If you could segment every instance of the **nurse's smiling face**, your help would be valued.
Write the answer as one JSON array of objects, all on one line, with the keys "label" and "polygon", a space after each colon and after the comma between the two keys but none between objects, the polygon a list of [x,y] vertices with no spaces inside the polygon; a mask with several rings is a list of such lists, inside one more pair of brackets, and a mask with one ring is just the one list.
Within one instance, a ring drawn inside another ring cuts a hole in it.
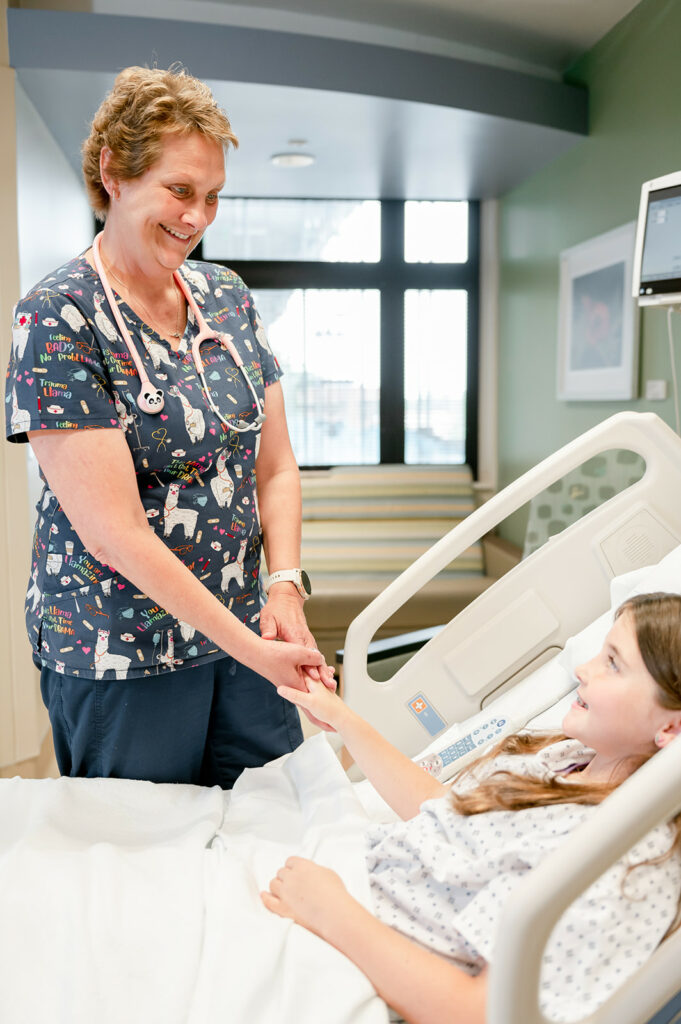
[{"label": "nurse's smiling face", "polygon": [[669,723],[670,711],[660,704],[658,686],[644,664],[639,648],[632,613],[624,611],[616,620],[597,656],[577,669],[576,676],[579,683],[577,695],[563,722],[563,729],[568,736],[578,739],[606,759],[614,763],[632,758],[645,760],[656,751],[655,735]]},{"label": "nurse's smiling face", "polygon": [[[128,273],[150,279],[167,277],[169,273],[180,267],[216,216],[219,192],[224,183],[224,152],[219,143],[197,132],[186,135],[172,134],[165,137],[160,158],[139,177],[128,180],[110,180],[113,197],[109,209],[106,226],[106,236],[116,255],[116,265]],[[102,152],[103,181],[108,160],[108,150]]]}]

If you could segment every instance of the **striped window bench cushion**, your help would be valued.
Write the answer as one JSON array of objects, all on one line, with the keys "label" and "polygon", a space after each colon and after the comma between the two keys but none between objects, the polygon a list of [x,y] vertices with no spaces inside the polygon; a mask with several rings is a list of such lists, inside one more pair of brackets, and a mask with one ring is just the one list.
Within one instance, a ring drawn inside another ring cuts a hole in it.
[{"label": "striped window bench cushion", "polygon": [[[302,562],[311,577],[368,577],[388,581],[397,576],[473,510],[475,505],[471,470],[466,466],[420,466],[385,465],[360,467],[337,467],[324,471],[305,471],[301,474],[303,499]],[[483,546],[478,541],[443,571],[443,576],[475,576],[484,574]]]}]

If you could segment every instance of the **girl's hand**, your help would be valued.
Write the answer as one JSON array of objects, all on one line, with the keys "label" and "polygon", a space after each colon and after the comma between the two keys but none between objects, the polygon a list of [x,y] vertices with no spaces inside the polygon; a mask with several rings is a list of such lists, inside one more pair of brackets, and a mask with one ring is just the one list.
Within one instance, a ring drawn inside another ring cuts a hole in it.
[{"label": "girl's hand", "polygon": [[310,719],[319,723],[328,731],[338,731],[340,722],[347,709],[338,696],[319,680],[314,678],[306,669],[305,674],[306,690],[283,685],[277,688],[277,692],[288,701],[303,709]]},{"label": "girl's hand", "polygon": [[332,931],[334,922],[342,920],[350,904],[355,902],[336,873],[309,860],[291,856],[270,883],[269,892],[261,892],[261,899],[267,909],[282,917],[289,918],[323,938]]}]

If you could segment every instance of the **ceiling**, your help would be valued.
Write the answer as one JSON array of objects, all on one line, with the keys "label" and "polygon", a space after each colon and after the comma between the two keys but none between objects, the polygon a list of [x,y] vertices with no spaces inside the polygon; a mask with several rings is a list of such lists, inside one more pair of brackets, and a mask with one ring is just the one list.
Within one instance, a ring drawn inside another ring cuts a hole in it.
[{"label": "ceiling", "polygon": [[[259,0],[257,7],[220,0],[20,0],[8,12],[10,60],[24,89],[72,164],[79,169],[79,147],[93,113],[121,67],[132,63],[166,66],[177,59],[208,83],[231,119],[241,147],[229,157],[227,195],[449,199],[498,197],[582,141],[589,128],[585,92],[562,81],[561,72],[636,6],[636,0],[402,0]],[[301,150],[315,155],[314,165],[298,170],[273,167],[270,156],[283,150]]]},{"label": "ceiling", "polygon": [[259,9],[261,18],[268,12],[270,22],[276,13],[281,28],[286,24],[298,31],[304,30],[305,19],[314,31],[341,35],[347,38],[366,38],[367,29],[372,32],[372,42],[380,40],[390,45],[404,44],[428,47],[434,52],[443,52],[447,46],[477,51],[478,56],[532,65],[536,69],[561,73],[578,57],[592,46],[637,5],[638,0],[486,0],[259,0],[255,5],[239,5],[227,0],[207,4],[202,0],[186,0],[187,15],[193,16],[203,8],[217,9],[231,20],[246,17],[252,25]]}]

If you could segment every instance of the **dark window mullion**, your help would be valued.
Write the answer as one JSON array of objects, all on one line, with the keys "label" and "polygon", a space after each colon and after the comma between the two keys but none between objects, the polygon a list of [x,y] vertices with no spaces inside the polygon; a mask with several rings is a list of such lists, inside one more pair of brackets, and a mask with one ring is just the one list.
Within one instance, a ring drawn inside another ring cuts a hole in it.
[{"label": "dark window mullion", "polygon": [[330,263],[313,263],[301,261],[213,261],[228,266],[243,278],[249,287],[253,289],[268,287],[295,288],[369,289],[382,287],[388,280],[397,289],[448,289],[457,288],[468,289],[475,284],[475,273],[468,264],[395,264],[391,261],[370,264]]},{"label": "dark window mullion", "polygon": [[404,290],[389,286],[381,289],[380,374],[381,385],[380,396],[380,463],[404,463],[405,423],[404,372]]},{"label": "dark window mullion", "polygon": [[473,479],[477,478],[478,450],[478,400],[479,378],[479,295],[480,233],[479,229],[480,211],[479,202],[470,201],[468,210],[469,224],[469,243],[468,266],[472,268],[471,281],[468,287],[467,344],[467,377],[465,443],[465,459],[473,474]]},{"label": "dark window mullion", "polygon": [[380,264],[323,263],[300,261],[217,261],[238,273],[251,289],[269,287],[292,289],[301,288],[359,289],[378,288],[380,279]]},{"label": "dark window mullion", "polygon": [[380,463],[404,463],[405,423],[404,370],[404,285],[400,279],[403,267],[404,235],[404,204],[400,201],[384,201],[381,206],[381,268],[382,272],[380,320],[381,324],[380,411]]}]

